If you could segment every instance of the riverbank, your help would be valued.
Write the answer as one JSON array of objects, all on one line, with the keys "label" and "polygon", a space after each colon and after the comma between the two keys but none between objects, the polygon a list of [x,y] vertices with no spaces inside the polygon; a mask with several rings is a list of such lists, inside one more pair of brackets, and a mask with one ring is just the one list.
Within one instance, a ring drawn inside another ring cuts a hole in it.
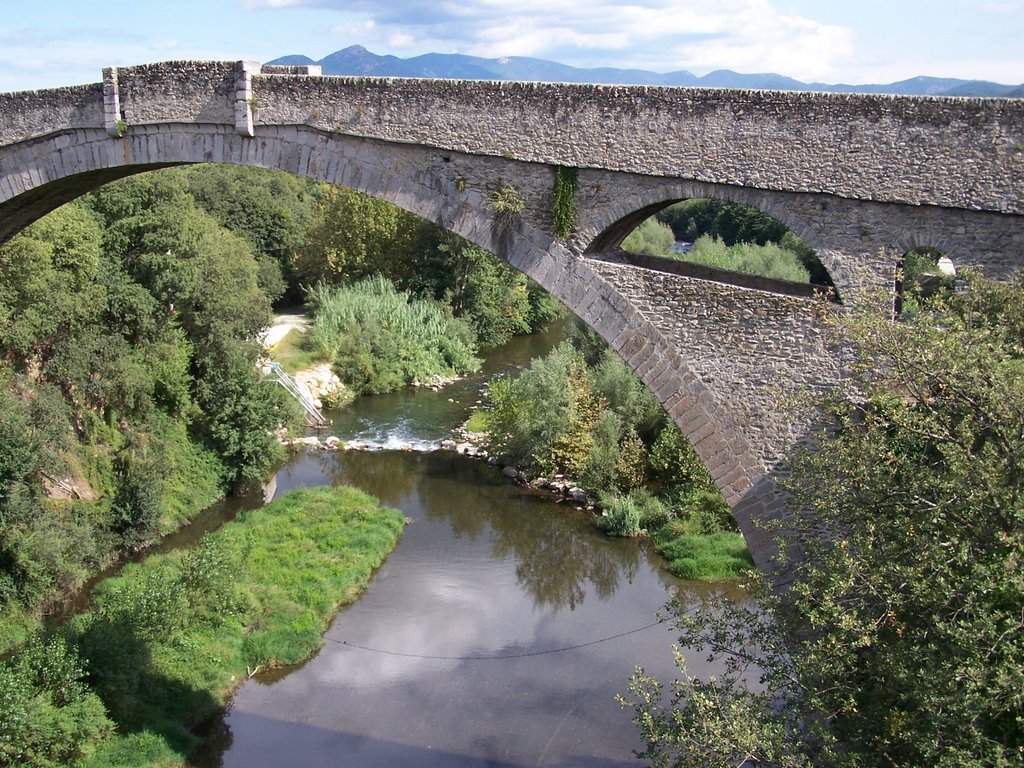
[{"label": "riverbank", "polygon": [[[94,609],[71,620],[62,632],[68,648],[82,659],[89,686],[76,680],[74,701],[47,689],[13,688],[25,694],[24,711],[39,712],[37,700],[48,697],[50,723],[11,734],[26,741],[15,764],[44,765],[76,762],[83,767],[180,765],[201,741],[195,727],[220,711],[234,687],[260,669],[298,663],[320,648],[323,630],[340,607],[356,600],[373,573],[396,544],[405,522],[400,512],[381,507],[377,500],[356,488],[321,488],[295,491],[263,508],[249,510],[209,535],[194,549],[152,556],[99,585]],[[62,745],[53,735],[56,725],[66,730],[71,741]],[[91,717],[83,723],[79,709],[86,705]],[[10,712],[18,711],[18,701],[5,702]],[[17,675],[15,664],[3,672]],[[19,752],[5,744],[12,756]]]},{"label": "riverbank", "polygon": [[[573,505],[576,509],[593,515],[597,527],[611,536],[648,537],[665,561],[667,571],[680,578],[708,581],[724,581],[741,579],[754,569],[754,563],[742,535],[737,532],[709,526],[702,528],[702,523],[674,516],[654,497],[641,494],[591,493],[576,479],[558,473],[550,477],[529,473],[491,453],[488,440],[486,411],[478,407],[463,425],[453,431],[453,439],[442,442],[442,447],[472,457],[485,459],[512,482],[551,493],[558,501]],[[621,525],[618,518],[633,515],[636,521],[627,526]],[[646,504],[656,509],[653,514],[641,508]],[[706,516],[713,517],[721,514],[711,509]]]}]

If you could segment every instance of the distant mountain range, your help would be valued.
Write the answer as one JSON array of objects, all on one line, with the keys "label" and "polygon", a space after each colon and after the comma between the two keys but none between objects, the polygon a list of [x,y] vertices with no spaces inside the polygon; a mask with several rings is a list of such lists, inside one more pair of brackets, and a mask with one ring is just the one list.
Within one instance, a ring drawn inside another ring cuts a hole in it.
[{"label": "distant mountain range", "polygon": [[684,70],[661,74],[643,70],[607,68],[578,68],[543,59],[520,57],[489,59],[458,54],[426,54],[406,59],[388,55],[377,55],[356,44],[333,53],[318,61],[303,55],[285,55],[267,64],[298,65],[320,64],[325,75],[347,75],[590,83],[637,85],[694,86],[699,87],[919,95],[1004,97],[1024,98],[1024,85],[1005,85],[987,81],[919,76],[894,83],[853,85],[841,84],[807,83],[773,73],[743,74],[727,70],[717,70],[701,77]]}]

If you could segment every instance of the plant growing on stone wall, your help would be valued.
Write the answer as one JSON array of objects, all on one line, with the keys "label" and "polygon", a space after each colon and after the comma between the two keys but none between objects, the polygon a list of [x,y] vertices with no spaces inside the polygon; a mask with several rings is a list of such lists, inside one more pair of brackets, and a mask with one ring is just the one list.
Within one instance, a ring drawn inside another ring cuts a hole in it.
[{"label": "plant growing on stone wall", "polygon": [[122,119],[118,119],[115,124],[115,127],[118,137],[122,137],[128,132],[129,126],[127,122]]},{"label": "plant growing on stone wall", "polygon": [[498,214],[499,218],[511,218],[517,216],[522,213],[525,208],[525,200],[521,194],[513,187],[509,185],[502,185],[490,196],[490,204],[493,210]]},{"label": "plant growing on stone wall", "polygon": [[576,212],[575,195],[577,184],[577,171],[576,167],[557,166],[555,172],[555,177],[552,201],[553,231],[557,238],[565,239],[571,233],[575,223]]}]

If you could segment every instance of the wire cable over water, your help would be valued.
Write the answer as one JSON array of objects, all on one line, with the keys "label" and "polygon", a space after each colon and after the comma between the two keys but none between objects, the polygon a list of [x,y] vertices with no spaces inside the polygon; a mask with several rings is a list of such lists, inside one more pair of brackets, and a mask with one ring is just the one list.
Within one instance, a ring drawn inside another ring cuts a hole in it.
[{"label": "wire cable over water", "polygon": [[552,649],[512,654],[485,656],[453,656],[422,654],[393,651],[365,646],[344,640],[340,640],[325,636],[324,640],[337,644],[369,652],[392,656],[431,660],[484,661],[490,661],[518,659],[564,652],[596,645],[632,635],[665,623],[670,620],[666,617],[649,624],[613,635],[583,643]]}]

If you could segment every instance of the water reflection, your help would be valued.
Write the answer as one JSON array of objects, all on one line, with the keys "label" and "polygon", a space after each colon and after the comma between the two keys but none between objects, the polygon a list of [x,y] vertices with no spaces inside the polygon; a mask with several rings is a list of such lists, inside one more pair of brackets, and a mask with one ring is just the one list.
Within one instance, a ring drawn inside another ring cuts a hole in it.
[{"label": "water reflection", "polygon": [[241,687],[226,720],[234,738],[222,758],[211,757],[205,765],[254,767],[314,765],[443,767],[552,765],[633,766],[632,749],[640,747],[628,716],[613,702],[638,662],[656,674],[671,675],[671,628],[660,625],[622,638],[614,636],[650,624],[675,583],[632,541],[612,541],[595,532],[588,517],[533,491],[506,483],[492,467],[453,454],[343,453],[301,455],[278,475],[280,493],[295,486],[337,481],[360,486],[403,511],[412,522],[361,600],[335,618],[320,655],[293,673]]},{"label": "water reflection", "polygon": [[537,605],[555,610],[564,607],[574,610],[582,604],[587,594],[593,591],[600,600],[608,600],[613,596],[621,578],[632,582],[641,559],[639,547],[609,540],[590,527],[580,527],[578,517],[582,514],[572,510],[553,509],[549,499],[539,500],[531,515],[538,521],[537,525],[507,516],[497,516],[490,522],[494,533],[492,552],[496,558],[513,558],[517,559],[516,574],[520,586],[532,595]]}]

